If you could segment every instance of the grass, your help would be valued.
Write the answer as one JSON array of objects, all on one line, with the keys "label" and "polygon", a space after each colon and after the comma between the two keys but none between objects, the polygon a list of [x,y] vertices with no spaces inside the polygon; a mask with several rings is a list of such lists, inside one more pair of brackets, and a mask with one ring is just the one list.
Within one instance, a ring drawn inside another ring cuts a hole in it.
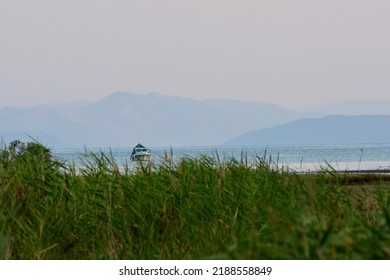
[{"label": "grass", "polygon": [[259,157],[257,164],[250,164],[243,158],[239,160],[232,159],[221,162],[218,157],[214,158],[203,156],[197,158],[185,157],[174,163],[168,157],[156,166],[140,165],[135,171],[127,166],[119,168],[112,156],[101,153],[90,153],[85,155],[79,167],[48,157],[48,150],[23,153],[19,156],[11,156],[6,146],[0,152],[0,259],[345,259],[390,259],[390,202],[389,179],[386,175],[362,174],[340,174],[331,169],[312,174],[299,174],[283,169],[277,169],[269,162]]}]

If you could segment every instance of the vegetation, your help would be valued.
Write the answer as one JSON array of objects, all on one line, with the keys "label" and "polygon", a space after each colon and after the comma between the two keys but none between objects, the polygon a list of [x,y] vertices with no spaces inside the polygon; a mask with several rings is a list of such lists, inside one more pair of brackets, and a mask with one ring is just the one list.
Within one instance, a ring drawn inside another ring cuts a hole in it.
[{"label": "vegetation", "polygon": [[27,143],[14,142],[0,149],[0,259],[390,259],[390,195],[388,177],[376,175],[349,175],[336,173],[330,169],[306,175],[275,168],[261,157],[255,165],[236,159],[220,162],[218,157],[183,158],[174,164],[168,157],[156,166],[140,165],[135,171],[127,166],[119,168],[111,155],[87,153],[80,166],[62,162],[52,157],[51,151],[38,143]]}]

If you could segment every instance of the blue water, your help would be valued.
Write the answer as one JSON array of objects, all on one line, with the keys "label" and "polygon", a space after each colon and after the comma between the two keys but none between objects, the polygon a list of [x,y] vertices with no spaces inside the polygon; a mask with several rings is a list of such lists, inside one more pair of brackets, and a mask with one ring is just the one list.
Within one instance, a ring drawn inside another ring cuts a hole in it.
[{"label": "blue water", "polygon": [[[185,156],[194,157],[205,155],[224,161],[234,158],[238,160],[245,159],[248,163],[258,161],[258,158],[264,159],[280,167],[287,167],[299,171],[304,171],[317,170],[330,164],[334,169],[341,170],[359,170],[382,169],[390,169],[390,144],[355,144],[351,145],[295,145],[261,146],[229,147],[150,147],[153,158],[153,162],[157,164],[163,161],[164,154],[172,155],[174,160],[178,159]],[[127,164],[131,165],[130,156],[133,147],[128,148],[96,149],[90,149],[89,152],[111,154],[115,161],[120,166]],[[80,165],[80,160],[85,151],[81,149],[59,149],[54,151],[57,158]]]}]

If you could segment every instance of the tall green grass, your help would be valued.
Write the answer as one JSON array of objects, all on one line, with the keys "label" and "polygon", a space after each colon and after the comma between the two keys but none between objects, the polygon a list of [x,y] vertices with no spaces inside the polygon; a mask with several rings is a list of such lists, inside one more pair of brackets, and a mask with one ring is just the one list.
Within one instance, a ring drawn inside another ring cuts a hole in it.
[{"label": "tall green grass", "polygon": [[168,157],[155,166],[141,164],[135,169],[125,166],[118,166],[112,156],[102,153],[89,153],[84,156],[80,167],[47,156],[47,152],[26,153],[13,159],[5,146],[0,152],[0,259],[390,259],[390,194],[388,182],[380,178],[368,182],[351,185],[344,175],[328,170],[321,171],[317,174],[303,175],[274,167],[270,162],[261,157],[256,164],[249,164],[244,158],[222,161],[217,157],[184,157],[174,163]]}]

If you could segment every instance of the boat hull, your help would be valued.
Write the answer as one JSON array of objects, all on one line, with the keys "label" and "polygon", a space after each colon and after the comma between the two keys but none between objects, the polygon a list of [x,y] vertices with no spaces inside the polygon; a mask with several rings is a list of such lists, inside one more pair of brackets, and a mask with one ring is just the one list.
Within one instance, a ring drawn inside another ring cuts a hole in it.
[{"label": "boat hull", "polygon": [[131,156],[132,161],[147,161],[151,160],[151,154],[149,153],[138,153]]}]

